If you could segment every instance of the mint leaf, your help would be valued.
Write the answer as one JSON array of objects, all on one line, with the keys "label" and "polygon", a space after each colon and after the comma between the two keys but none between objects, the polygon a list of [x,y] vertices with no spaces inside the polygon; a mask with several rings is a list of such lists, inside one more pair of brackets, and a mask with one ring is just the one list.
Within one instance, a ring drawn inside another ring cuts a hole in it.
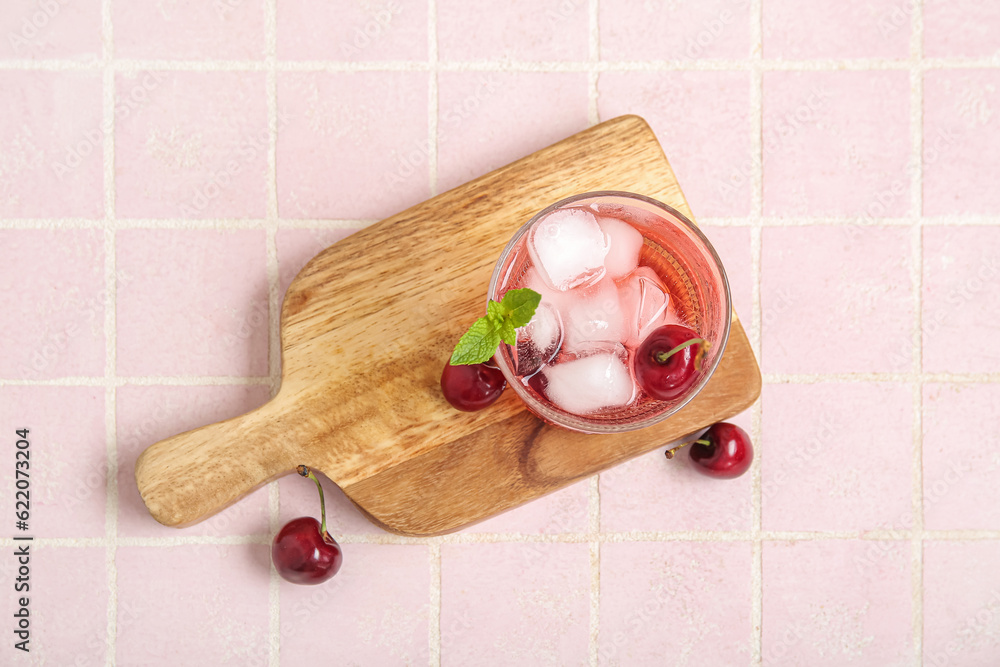
[{"label": "mint leaf", "polygon": [[517,334],[516,327],[514,326],[509,318],[505,318],[499,330],[499,335],[502,340],[509,345],[516,345]]},{"label": "mint leaf", "polygon": [[501,329],[504,319],[505,312],[500,303],[498,303],[492,300],[489,300],[487,306],[487,318],[498,331]]},{"label": "mint leaf", "polygon": [[467,365],[485,362],[492,357],[500,343],[501,339],[498,329],[486,316],[478,319],[462,337],[456,346],[450,360],[451,365]]},{"label": "mint leaf", "polygon": [[502,341],[510,345],[516,345],[517,329],[528,324],[541,300],[541,294],[529,289],[508,290],[500,303],[489,299],[487,306],[487,315],[478,319],[462,337],[454,349],[450,361],[451,365],[470,365],[486,362],[493,356]]},{"label": "mint leaf", "polygon": [[530,289],[523,288],[508,291],[502,299],[500,307],[515,329],[527,325],[530,321],[541,300],[541,294]]}]

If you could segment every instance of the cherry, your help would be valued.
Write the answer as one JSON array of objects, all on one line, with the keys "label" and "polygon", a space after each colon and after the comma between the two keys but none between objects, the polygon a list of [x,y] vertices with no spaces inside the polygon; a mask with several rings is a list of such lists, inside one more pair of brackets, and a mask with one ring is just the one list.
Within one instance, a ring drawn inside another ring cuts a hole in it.
[{"label": "cherry", "polygon": [[703,355],[709,346],[708,342],[700,337],[692,330],[684,326],[671,324],[661,326],[650,333],[639,346],[634,356],[634,373],[637,382],[646,394],[657,400],[673,400],[679,398],[695,384]]},{"label": "cherry", "polygon": [[300,584],[319,584],[333,577],[340,569],[343,559],[341,550],[337,542],[331,537],[326,528],[325,503],[322,486],[318,480],[308,467],[301,465],[297,469],[298,474],[313,480],[319,491],[321,506],[322,524],[312,517],[299,517],[285,524],[275,537],[272,546],[272,560],[278,573],[288,582]]},{"label": "cherry", "polygon": [[465,365],[454,365],[447,363],[441,375],[441,387],[445,398],[456,409],[469,412],[486,408],[498,399],[506,387],[506,381],[499,368],[488,363]]},{"label": "cherry", "polygon": [[[730,423],[721,422],[713,425],[697,440],[692,443],[689,451],[691,459],[696,465],[696,469],[708,476],[727,479],[738,477],[748,471],[753,459],[753,449],[749,436],[742,428]],[[673,458],[675,451],[686,445],[681,445],[666,452],[667,459]]]},{"label": "cherry", "polygon": [[527,379],[527,386],[534,390],[540,397],[544,398],[548,397],[546,392],[548,384],[548,381],[543,372],[536,372]]}]

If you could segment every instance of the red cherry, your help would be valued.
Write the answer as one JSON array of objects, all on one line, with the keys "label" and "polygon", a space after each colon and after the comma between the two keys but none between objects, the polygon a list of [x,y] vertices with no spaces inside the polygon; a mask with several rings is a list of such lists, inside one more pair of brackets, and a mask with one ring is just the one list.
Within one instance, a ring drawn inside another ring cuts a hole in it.
[{"label": "red cherry", "polygon": [[753,448],[748,434],[741,428],[733,424],[722,422],[712,425],[701,438],[690,446],[690,456],[699,471],[709,476],[719,478],[734,478],[743,474],[749,469],[753,459]]},{"label": "red cherry", "polygon": [[299,584],[319,584],[333,577],[340,568],[343,560],[341,549],[336,541],[327,533],[321,533],[320,522],[312,517],[299,517],[288,522],[277,534],[272,544],[272,559],[279,574],[287,581]]},{"label": "red cherry", "polygon": [[547,397],[547,391],[548,381],[543,372],[537,372],[527,379],[527,386],[536,392],[543,399]]},{"label": "red cherry", "polygon": [[441,375],[441,388],[445,398],[456,409],[469,412],[483,409],[495,402],[501,395],[506,385],[506,381],[501,371],[495,366],[485,363],[466,365],[454,365],[447,363]]},{"label": "red cherry", "polygon": [[636,381],[646,394],[657,400],[675,400],[688,391],[696,382],[701,360],[708,343],[689,328],[679,325],[663,325],[649,334],[638,347],[634,356],[634,370]]},{"label": "red cherry", "polygon": [[313,480],[318,490],[320,499],[322,523],[311,517],[300,517],[292,520],[283,526],[273,540],[271,554],[274,565],[278,573],[288,582],[300,584],[319,584],[333,577],[340,569],[343,559],[341,550],[337,542],[331,537],[326,528],[325,501],[322,486],[317,478],[307,466],[301,465],[297,467],[298,474]]}]

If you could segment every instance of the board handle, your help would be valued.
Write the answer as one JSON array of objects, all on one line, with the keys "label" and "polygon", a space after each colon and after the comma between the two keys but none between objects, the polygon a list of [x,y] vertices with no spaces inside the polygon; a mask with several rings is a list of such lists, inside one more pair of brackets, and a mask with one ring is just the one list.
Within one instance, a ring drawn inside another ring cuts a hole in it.
[{"label": "board handle", "polygon": [[267,482],[293,471],[298,464],[299,449],[282,436],[282,415],[276,414],[273,400],[257,410],[234,418],[179,434],[151,445],[138,458],[135,469],[135,478],[142,499],[150,513],[159,522],[170,527],[182,527],[201,521],[220,511]]}]

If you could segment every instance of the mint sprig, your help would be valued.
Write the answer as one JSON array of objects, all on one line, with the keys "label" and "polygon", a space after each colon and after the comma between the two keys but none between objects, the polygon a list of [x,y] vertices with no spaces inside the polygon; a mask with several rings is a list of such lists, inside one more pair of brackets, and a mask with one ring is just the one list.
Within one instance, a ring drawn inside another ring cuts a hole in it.
[{"label": "mint sprig", "polygon": [[530,289],[523,288],[508,291],[499,303],[490,299],[487,305],[487,316],[478,319],[462,337],[456,346],[450,360],[451,365],[468,365],[482,363],[490,359],[502,341],[510,345],[516,345],[517,329],[529,323],[541,300],[541,294]]}]

